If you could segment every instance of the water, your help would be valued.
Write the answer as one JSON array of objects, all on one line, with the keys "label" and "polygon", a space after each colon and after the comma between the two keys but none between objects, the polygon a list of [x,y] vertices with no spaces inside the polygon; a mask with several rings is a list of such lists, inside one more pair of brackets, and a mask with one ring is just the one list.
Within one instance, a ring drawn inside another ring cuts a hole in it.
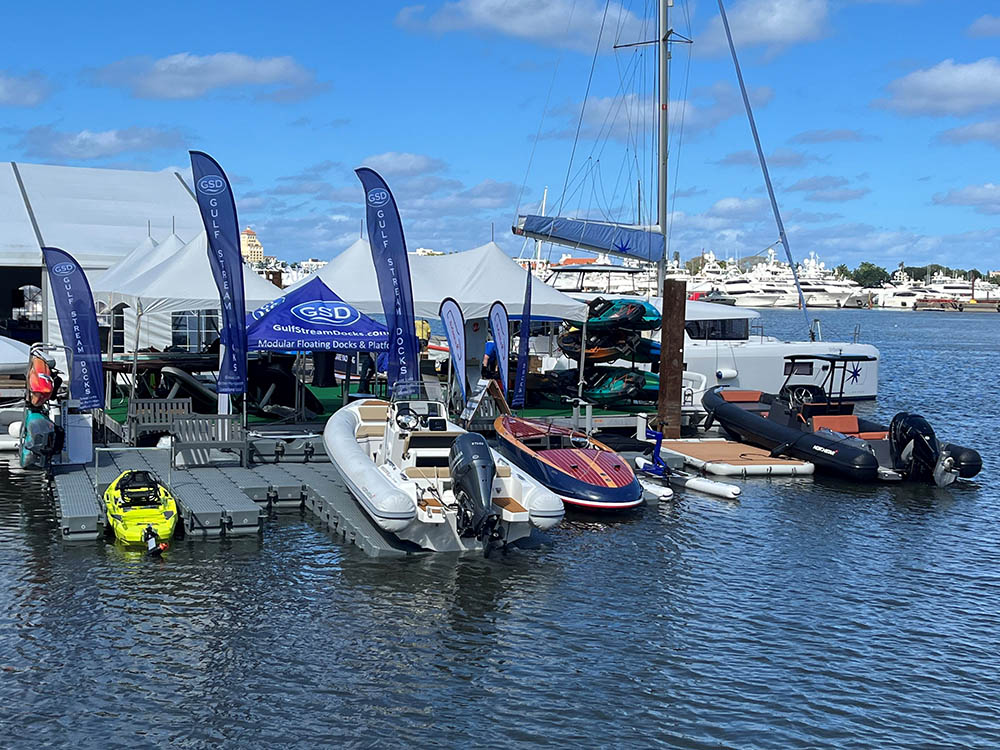
[{"label": "water", "polygon": [[[355,549],[334,543],[305,517],[287,516],[269,524],[261,541],[179,544],[162,560],[147,560],[102,543],[62,545],[37,477],[0,467],[0,730],[4,746],[173,744],[177,746],[476,745],[735,747],[1000,747],[1000,627],[996,624],[1000,587],[995,376],[1000,348],[1000,320],[988,315],[834,311],[822,314],[825,338],[849,337],[856,322],[882,353],[880,416],[915,408],[952,440],[980,448],[987,465],[978,480],[945,490],[908,486],[853,486],[825,478],[747,481],[739,505],[689,493],[622,524],[568,523],[556,530],[551,547],[495,559],[372,561]],[[803,319],[795,310],[764,313],[769,334],[801,338]]]}]

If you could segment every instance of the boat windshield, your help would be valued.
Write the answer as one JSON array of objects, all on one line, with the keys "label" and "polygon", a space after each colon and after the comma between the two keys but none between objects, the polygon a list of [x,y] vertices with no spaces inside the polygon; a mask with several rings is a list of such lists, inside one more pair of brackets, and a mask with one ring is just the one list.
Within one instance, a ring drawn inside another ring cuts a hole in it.
[{"label": "boat windshield", "polygon": [[430,381],[398,381],[393,385],[391,403],[408,402],[444,402],[444,393],[440,382]]},{"label": "boat windshield", "polygon": [[749,318],[737,318],[735,319],[724,319],[688,320],[685,324],[685,331],[692,340],[749,340]]}]

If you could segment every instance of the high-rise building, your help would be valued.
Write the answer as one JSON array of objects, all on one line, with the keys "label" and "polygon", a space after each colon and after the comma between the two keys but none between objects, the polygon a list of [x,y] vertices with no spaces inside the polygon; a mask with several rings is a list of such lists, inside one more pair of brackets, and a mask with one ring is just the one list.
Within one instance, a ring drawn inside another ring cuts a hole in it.
[{"label": "high-rise building", "polygon": [[240,232],[240,238],[241,254],[246,261],[253,263],[260,263],[264,261],[263,247],[257,237],[256,232],[249,227]]}]

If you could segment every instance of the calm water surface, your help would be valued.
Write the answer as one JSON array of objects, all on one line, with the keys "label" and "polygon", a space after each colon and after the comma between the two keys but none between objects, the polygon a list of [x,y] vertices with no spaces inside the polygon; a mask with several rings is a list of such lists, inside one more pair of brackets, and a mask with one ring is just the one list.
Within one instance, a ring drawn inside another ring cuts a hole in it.
[{"label": "calm water surface", "polygon": [[[491,560],[430,558],[381,562],[331,540],[305,517],[285,516],[268,524],[263,540],[179,544],[161,560],[143,560],[104,543],[64,545],[57,537],[50,504],[37,477],[0,466],[0,730],[3,746],[174,744],[178,746],[461,745],[637,746],[771,748],[856,747],[999,747],[1000,743],[1000,563],[996,375],[1000,359],[1000,316],[894,312],[822,312],[825,338],[849,337],[856,323],[882,353],[881,398],[873,409],[886,419],[899,409],[918,410],[949,439],[980,448],[987,466],[978,479],[947,490],[905,486],[851,486],[828,479],[747,481],[739,505],[689,493],[619,524],[568,523],[556,530],[550,547]],[[768,334],[800,338],[804,324],[796,310],[764,313]]]}]

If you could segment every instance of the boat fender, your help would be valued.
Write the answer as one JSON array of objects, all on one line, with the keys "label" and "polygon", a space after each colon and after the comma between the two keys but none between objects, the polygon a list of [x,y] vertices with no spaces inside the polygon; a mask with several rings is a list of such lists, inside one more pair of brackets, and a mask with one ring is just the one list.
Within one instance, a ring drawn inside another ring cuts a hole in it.
[{"label": "boat fender", "polygon": [[20,421],[12,421],[8,426],[7,432],[9,437],[19,438],[22,422]]},{"label": "boat fender", "polygon": [[738,370],[731,368],[721,368],[716,371],[716,378],[719,380],[731,380],[738,377]]}]

